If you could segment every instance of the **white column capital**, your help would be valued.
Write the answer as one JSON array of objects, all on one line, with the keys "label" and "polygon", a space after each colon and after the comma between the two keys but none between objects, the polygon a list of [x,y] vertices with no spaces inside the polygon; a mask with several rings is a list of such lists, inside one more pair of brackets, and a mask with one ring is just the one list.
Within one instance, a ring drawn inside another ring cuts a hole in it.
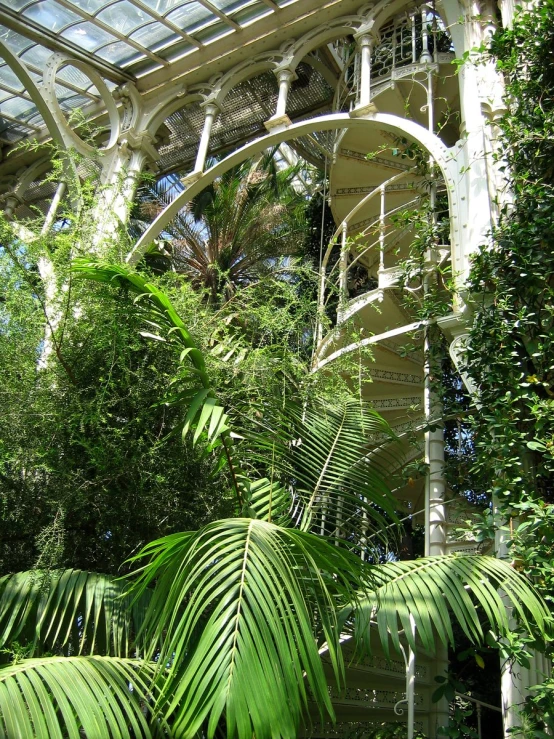
[{"label": "white column capital", "polygon": [[281,67],[274,70],[276,76],[279,84],[286,83],[290,84],[294,81],[298,79],[298,77],[295,71],[287,67],[285,68]]},{"label": "white column capital", "polygon": [[354,36],[355,41],[360,48],[369,47],[371,50],[376,43],[377,43],[378,39],[376,35],[372,30],[371,26],[362,29],[357,32]]},{"label": "white column capital", "polygon": [[202,102],[200,106],[204,111],[207,118],[209,116],[215,118],[221,111],[220,105],[213,100]]},{"label": "white column capital", "polygon": [[120,151],[135,154],[143,155],[145,161],[155,162],[158,158],[159,154],[153,143],[154,137],[147,131],[136,132],[132,130],[127,130],[119,139]]}]

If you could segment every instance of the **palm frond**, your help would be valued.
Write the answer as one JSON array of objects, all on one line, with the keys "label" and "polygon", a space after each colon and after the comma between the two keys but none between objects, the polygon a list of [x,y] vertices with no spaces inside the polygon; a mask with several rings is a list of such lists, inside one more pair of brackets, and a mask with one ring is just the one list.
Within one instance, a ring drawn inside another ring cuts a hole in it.
[{"label": "palm frond", "polygon": [[0,737],[10,739],[33,739],[37,737],[81,739],[83,735],[96,739],[131,738],[158,736],[158,724],[150,728],[143,712],[151,689],[148,674],[152,675],[153,668],[134,661],[110,657],[46,657],[38,659],[25,660],[0,670]]},{"label": "palm frond", "polygon": [[169,664],[168,675],[163,674],[162,695],[157,707],[167,717],[172,716],[174,735],[192,736],[206,720],[211,738],[221,718],[225,719],[228,737],[267,739],[296,736],[299,722],[307,707],[308,699],[315,700],[323,714],[333,715],[319,649],[326,642],[338,683],[342,683],[343,669],[335,609],[357,595],[355,588],[363,586],[362,562],[355,556],[314,535],[280,527],[255,519],[230,519],[210,524],[198,532],[172,535],[147,546],[135,560],[147,559],[133,588],[140,594],[154,579],[157,585],[144,625],[145,637],[151,639],[153,654],[162,635],[164,639],[158,659],[160,665]]},{"label": "palm frond", "polygon": [[510,617],[515,615],[530,633],[548,633],[551,618],[546,604],[525,578],[505,562],[494,557],[453,555],[422,558],[414,561],[391,562],[371,568],[372,582],[378,586],[361,601],[361,605],[352,611],[344,611],[343,617],[354,613],[355,632],[358,642],[369,648],[369,623],[376,623],[383,647],[388,652],[391,643],[398,650],[401,630],[414,650],[416,641],[412,635],[410,615],[415,622],[417,633],[425,650],[433,653],[438,639],[443,644],[455,642],[451,622],[456,621],[473,644],[483,640],[483,629],[478,610],[485,616],[491,630],[501,636],[506,635],[510,629]]},{"label": "palm frond", "polygon": [[384,437],[392,438],[393,434],[385,420],[366,404],[354,399],[333,404],[317,402],[303,408],[291,401],[273,422],[274,428],[264,428],[260,434],[246,434],[251,448],[241,451],[257,465],[273,460],[276,468],[275,477],[292,489],[295,507],[295,521],[302,529],[330,537],[363,551],[369,548],[369,535],[378,538],[391,522],[396,523],[395,502],[384,480],[384,472],[368,456],[370,450]]},{"label": "palm frond", "polygon": [[128,656],[131,644],[140,627],[151,593],[146,590],[139,599],[132,602],[126,594],[122,582],[111,577],[95,573],[72,569],[63,571],[30,571],[7,575],[0,580],[0,647],[6,648],[16,642],[28,649],[30,654],[39,655],[48,652],[68,654],[109,654],[115,656]]}]

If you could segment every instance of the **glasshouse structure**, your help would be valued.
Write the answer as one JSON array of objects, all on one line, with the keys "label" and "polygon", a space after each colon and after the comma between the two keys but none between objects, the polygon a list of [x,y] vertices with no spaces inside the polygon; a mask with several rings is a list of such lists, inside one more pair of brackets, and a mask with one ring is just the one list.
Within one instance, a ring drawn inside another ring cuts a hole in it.
[{"label": "glasshouse structure", "polygon": [[[71,179],[94,175],[99,183],[91,213],[91,259],[102,259],[124,223],[132,237],[122,263],[129,272],[170,254],[174,220],[225,174],[272,151],[281,169],[295,169],[294,187],[301,193],[319,177],[321,231],[316,234],[317,316],[310,372],[324,374],[360,362],[360,396],[389,423],[393,436],[375,435],[365,454],[385,471],[398,516],[423,533],[422,556],[491,555],[510,561],[505,527],[488,537],[477,536],[470,500],[445,477],[445,450],[467,441],[462,430],[444,440],[448,414],[437,386],[437,347],[441,345],[458,393],[479,405],[479,388],[467,369],[469,328],[476,308],[470,272],[473,258],[487,244],[514,196],[497,126],[506,110],[504,77],[492,57],[480,57],[499,27],[510,29],[515,11],[513,0],[435,1],[380,0],[360,6],[361,0],[0,0],[0,197],[6,219],[22,243],[60,228],[60,213],[72,211]],[[325,646],[319,648],[335,718],[310,709],[312,721],[302,720],[295,735],[310,737],[371,737],[378,726],[401,732],[381,735],[438,738],[457,704],[474,715],[474,733],[448,736],[510,737],[530,688],[549,677],[549,659],[533,644],[524,663],[497,656],[489,681],[498,683],[497,700],[435,692],[448,668],[448,650],[438,637],[432,651],[426,634],[416,628],[416,613],[399,615],[399,649],[388,654],[374,626],[367,627],[372,650],[360,658],[347,633],[340,640],[346,676],[340,685]],[[351,535],[347,513],[322,506],[310,525],[348,540]],[[29,726],[14,734],[18,713],[4,719],[1,736],[49,736],[29,701]],[[146,177],[160,197],[149,218],[133,209]],[[39,365],[56,356],[54,312],[40,350]],[[47,299],[55,280],[52,264],[44,257],[36,265]],[[199,726],[188,728],[167,735],[204,737]],[[511,623],[513,603],[501,593]],[[109,735],[88,730],[89,739]],[[248,736],[238,722],[238,736]]]}]

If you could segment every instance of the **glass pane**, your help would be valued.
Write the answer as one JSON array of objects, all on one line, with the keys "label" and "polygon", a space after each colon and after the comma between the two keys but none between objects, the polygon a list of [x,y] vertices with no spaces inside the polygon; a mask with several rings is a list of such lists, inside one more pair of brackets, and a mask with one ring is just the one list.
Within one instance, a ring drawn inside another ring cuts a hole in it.
[{"label": "glass pane", "polygon": [[190,2],[168,13],[167,18],[173,23],[183,30],[190,32],[211,22],[217,20],[216,16],[203,6],[196,2]]},{"label": "glass pane", "polygon": [[245,7],[246,6],[252,4],[253,0],[210,0],[211,4],[218,9],[226,13],[235,11]]},{"label": "glass pane", "polygon": [[84,22],[66,29],[61,35],[88,51],[94,51],[100,46],[115,40],[115,37],[90,22]]},{"label": "glass pane", "polygon": [[143,2],[159,14],[163,15],[169,11],[183,4],[182,0],[143,0]]},{"label": "glass pane", "polygon": [[77,22],[81,20],[80,16],[50,0],[45,0],[26,9],[23,14],[50,31],[57,32],[71,23]]},{"label": "glass pane", "polygon": [[23,91],[24,86],[19,79],[11,69],[6,65],[0,66],[0,82],[14,90]]},{"label": "glass pane", "polygon": [[113,64],[120,64],[136,58],[136,60],[145,56],[126,43],[121,41],[104,47],[97,51],[97,56]]},{"label": "glass pane", "polygon": [[7,99],[7,98],[11,97],[11,93],[5,91],[1,89],[0,90],[0,102]]},{"label": "glass pane", "polygon": [[233,28],[222,22],[220,22],[196,33],[193,36],[202,43],[209,43],[228,34],[235,32]]},{"label": "glass pane", "polygon": [[0,27],[0,39],[8,46],[10,50],[16,54],[20,54],[24,50],[33,45],[32,41],[13,31]]},{"label": "glass pane", "polygon": [[143,27],[131,34],[130,37],[131,38],[142,45],[151,50],[158,45],[159,45],[172,39],[177,40],[177,37],[172,30],[159,23],[155,22]]},{"label": "glass pane", "polygon": [[15,11],[16,10],[18,11],[22,9],[33,2],[33,0],[0,0],[0,4],[5,6]]},{"label": "glass pane", "polygon": [[37,112],[26,119],[26,122],[34,126],[39,127],[45,126],[44,120],[43,119],[41,115]]},{"label": "glass pane", "polygon": [[13,97],[0,103],[0,114],[5,113],[13,117],[19,117],[24,120],[31,114],[36,111],[36,106],[32,101],[21,98],[15,98]]},{"label": "glass pane", "polygon": [[70,0],[71,3],[76,6],[88,13],[88,14],[93,15],[100,9],[106,6],[111,0]]},{"label": "glass pane", "polygon": [[46,61],[53,53],[51,50],[39,45],[34,45],[20,56],[26,63],[41,69],[44,69]]},{"label": "glass pane", "polygon": [[122,34],[127,35],[140,26],[153,20],[152,17],[125,0],[115,4],[98,13],[98,19],[109,25]]},{"label": "glass pane", "polygon": [[232,16],[236,22],[243,26],[258,18],[265,16],[273,12],[270,8],[263,3],[256,3],[255,5],[238,12]]},{"label": "glass pane", "polygon": [[68,82],[75,87],[86,91],[92,84],[90,80],[83,72],[72,66],[68,65],[57,71],[57,79]]},{"label": "glass pane", "polygon": [[183,57],[192,52],[197,50],[197,47],[192,45],[185,41],[181,40],[177,44],[173,45],[166,53],[161,54],[164,58],[171,62],[179,59]]},{"label": "glass pane", "polygon": [[62,101],[61,105],[62,109],[67,110],[72,110],[76,108],[82,108],[91,102],[89,99],[83,96],[74,94]]}]

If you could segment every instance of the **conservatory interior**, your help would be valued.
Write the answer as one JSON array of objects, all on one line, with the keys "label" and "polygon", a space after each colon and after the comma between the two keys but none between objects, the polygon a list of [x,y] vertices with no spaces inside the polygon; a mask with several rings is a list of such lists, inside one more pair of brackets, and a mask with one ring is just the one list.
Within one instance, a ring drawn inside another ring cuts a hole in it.
[{"label": "conservatory interior", "polygon": [[[510,193],[496,152],[496,120],[504,111],[503,82],[493,63],[454,65],[487,40],[500,22],[509,26],[514,10],[511,0],[464,2],[460,0],[379,0],[360,6],[361,0],[0,0],[0,196],[6,218],[28,238],[27,220],[41,215],[43,234],[56,227],[59,211],[69,199],[68,178],[83,176],[83,162],[92,161],[102,190],[94,215],[94,256],[102,256],[102,245],[131,217],[132,202],[145,172],[159,184],[164,202],[152,219],[133,220],[133,242],[124,262],[134,269],[154,247],[164,252],[172,221],[185,206],[232,168],[273,149],[281,166],[297,166],[297,188],[316,170],[323,174],[323,208],[334,222],[331,237],[320,232],[318,322],[311,372],[324,373],[347,356],[358,356],[370,381],[363,384],[363,398],[391,424],[393,438],[375,437],[368,455],[387,472],[401,516],[424,531],[424,556],[506,554],[502,536],[481,543],[462,529],[469,515],[466,503],[449,489],[443,474],[445,443],[442,402],[433,389],[433,342],[445,340],[462,389],[470,395],[476,390],[464,371],[464,350],[471,297],[467,283],[471,256],[486,239]],[[400,633],[400,650],[389,656],[372,630],[373,653],[358,659],[347,635],[342,641],[346,672],[345,685],[337,685],[330,658],[322,657],[336,720],[322,719],[316,710],[297,735],[313,737],[366,737],[378,724],[402,727],[403,737],[432,736],[450,720],[448,699],[431,700],[449,660],[444,644],[429,652],[414,624],[415,650]],[[548,672],[547,659],[537,652],[528,668],[503,665],[496,705],[468,696],[465,703],[478,715],[475,737],[508,736],[526,691]],[[424,212],[435,228],[436,239],[423,253],[423,279],[418,281],[405,272],[416,235],[414,223],[403,215],[410,210]],[[448,308],[429,321],[401,297],[401,289],[417,305],[426,295],[438,295]],[[50,142],[60,151],[76,150],[81,160],[66,159],[53,178]],[[98,132],[93,145],[74,123],[75,110]],[[314,525],[347,532],[339,512],[331,523],[321,512]],[[402,477],[401,468],[423,458],[424,474]],[[445,279],[449,269],[455,289]]]}]

